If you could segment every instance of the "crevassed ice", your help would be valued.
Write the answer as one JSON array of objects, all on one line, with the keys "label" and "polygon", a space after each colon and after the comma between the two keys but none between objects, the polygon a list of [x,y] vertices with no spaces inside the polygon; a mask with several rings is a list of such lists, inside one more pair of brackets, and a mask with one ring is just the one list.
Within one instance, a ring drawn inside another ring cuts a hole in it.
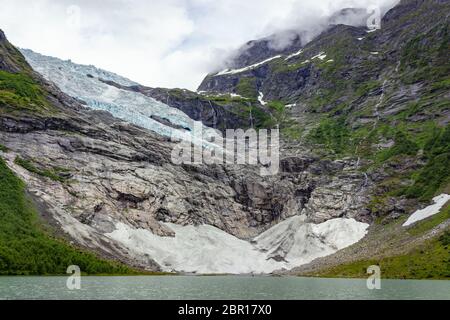
[{"label": "crevassed ice", "polygon": [[137,85],[137,83],[113,73],[92,66],[75,64],[70,61],[66,61],[56,58],[42,55],[26,49],[20,50],[30,65],[48,80],[53,82],[65,93],[73,97],[83,100],[92,109],[109,111],[113,116],[150,130],[164,136],[184,139],[191,135],[188,131],[176,129],[165,125],[151,118],[152,115],[166,119],[175,125],[189,130],[193,130],[195,122],[183,112],[139,93],[125,90],[104,83],[98,79],[111,81],[124,86],[130,86]]},{"label": "crevassed ice", "polygon": [[136,229],[123,223],[116,223],[116,230],[105,235],[127,247],[132,255],[139,256],[149,255],[153,259],[166,271],[174,271],[205,274],[220,273],[240,274],[251,273],[268,273],[281,269],[289,269],[310,262],[316,258],[328,255],[357,242],[364,237],[367,231],[368,225],[352,219],[336,218],[320,224],[306,223],[304,216],[294,216],[269,229],[251,241],[239,239],[219,229],[209,225],[192,226],[182,226],[170,223],[163,223],[175,232],[175,237],[164,237],[158,236],[145,229]]}]

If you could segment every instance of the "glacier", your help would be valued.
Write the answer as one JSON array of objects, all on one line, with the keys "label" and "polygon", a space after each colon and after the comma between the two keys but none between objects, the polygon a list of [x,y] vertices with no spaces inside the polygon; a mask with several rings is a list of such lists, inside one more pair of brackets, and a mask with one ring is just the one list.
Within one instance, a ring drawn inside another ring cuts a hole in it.
[{"label": "glacier", "polygon": [[[127,248],[130,254],[140,260],[144,257],[150,257],[158,263],[164,271],[171,271],[204,274],[264,274],[283,269],[289,269],[308,263],[317,258],[328,255],[357,242],[366,235],[368,224],[359,222],[353,219],[337,218],[318,224],[307,222],[304,215],[297,215],[281,222],[252,239],[246,240],[240,239],[211,225],[185,226],[169,223],[162,223],[174,232],[175,237],[164,237],[156,235],[145,229],[138,229],[119,221],[114,222],[116,230],[103,235],[110,241],[115,242]],[[195,121],[179,110],[138,93],[105,83],[111,81],[122,86],[134,86],[138,84],[126,78],[90,65],[81,65],[36,53],[26,49],[20,49],[30,65],[46,79],[56,84],[64,93],[81,100],[91,109],[107,111],[116,117],[144,128],[163,136],[191,141],[191,132],[200,127],[205,131],[210,131],[201,122]],[[63,228],[71,234],[86,234],[86,226],[73,219],[63,224]],[[157,116],[167,120],[176,126],[169,126],[155,120],[151,116]],[[261,103],[265,103],[261,92],[260,97]],[[202,140],[202,144],[207,147],[208,143]],[[320,59],[326,57],[321,53]]]},{"label": "glacier", "polygon": [[[65,61],[57,58],[39,54],[28,49],[21,49],[22,53],[33,69],[41,74],[45,79],[54,83],[65,93],[85,102],[87,106],[93,109],[107,111],[116,117],[157,133],[163,136],[186,140],[191,139],[191,132],[196,125],[206,130],[201,122],[195,121],[181,111],[140,93],[118,88],[103,81],[111,81],[123,86],[137,86],[137,83],[113,73],[95,67],[91,65],[84,65],[76,64],[69,60]],[[185,128],[186,130],[178,129],[162,124],[151,117],[156,116],[167,120],[177,127]]]},{"label": "glacier", "polygon": [[121,222],[116,223],[116,230],[105,235],[111,239],[118,242],[127,248],[131,254],[137,257],[148,255],[158,263],[164,271],[204,274],[265,274],[284,269],[288,270],[311,261],[317,258],[329,255],[361,240],[367,233],[368,224],[359,222],[353,219],[339,218],[333,219],[320,224],[307,223],[304,215],[292,217],[274,226],[258,236],[248,241],[237,238],[215,227],[208,225],[192,226],[194,225],[183,226],[171,223],[162,223],[176,233],[174,237],[164,237],[156,235],[145,229],[136,229]]}]

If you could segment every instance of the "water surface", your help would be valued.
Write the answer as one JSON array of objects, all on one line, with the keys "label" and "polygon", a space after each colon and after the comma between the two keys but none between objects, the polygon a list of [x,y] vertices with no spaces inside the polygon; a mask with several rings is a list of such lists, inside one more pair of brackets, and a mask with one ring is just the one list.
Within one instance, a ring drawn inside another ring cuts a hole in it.
[{"label": "water surface", "polygon": [[270,277],[232,276],[138,276],[134,277],[81,277],[81,290],[69,290],[66,285],[67,277],[0,277],[0,299],[140,299],[214,299],[273,299],[277,300],[292,299],[443,299],[450,300],[450,281],[442,280],[381,280],[381,290],[367,290],[366,280],[352,279],[333,279],[290,277]]}]

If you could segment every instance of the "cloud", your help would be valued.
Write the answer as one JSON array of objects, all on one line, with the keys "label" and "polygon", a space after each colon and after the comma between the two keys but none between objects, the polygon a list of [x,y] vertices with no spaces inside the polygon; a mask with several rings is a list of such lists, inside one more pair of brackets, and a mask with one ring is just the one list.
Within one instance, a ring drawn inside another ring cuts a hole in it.
[{"label": "cloud", "polygon": [[[116,0],[100,1],[78,0],[0,0],[0,26],[15,45],[49,55],[84,64],[92,64],[127,77],[143,84],[155,87],[181,87],[195,89],[206,74],[221,64],[230,51],[238,47],[249,40],[265,36],[284,29],[310,29],[317,28],[317,22],[323,17],[345,7],[365,7],[371,4],[392,6],[397,0],[280,0],[276,1],[268,0]],[[278,39],[282,47],[288,39]]]}]

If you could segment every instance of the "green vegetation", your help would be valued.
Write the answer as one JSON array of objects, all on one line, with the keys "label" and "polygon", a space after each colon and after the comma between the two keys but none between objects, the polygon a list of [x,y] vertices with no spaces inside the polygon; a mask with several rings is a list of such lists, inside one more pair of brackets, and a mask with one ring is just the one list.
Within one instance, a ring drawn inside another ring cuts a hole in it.
[{"label": "green vegetation", "polygon": [[55,112],[55,108],[47,101],[47,92],[44,91],[39,83],[35,79],[32,70],[21,53],[7,41],[0,41],[0,61],[2,61],[2,65],[7,67],[0,70],[0,113],[6,112],[11,113],[24,112],[41,113],[46,112],[51,113]]},{"label": "green vegetation", "polygon": [[406,44],[402,51],[401,66],[401,71],[403,71],[402,79],[404,83],[409,84],[415,83],[420,81],[431,82],[437,82],[437,89],[443,89],[448,88],[448,76],[450,73],[450,65],[448,62],[448,52],[450,45],[450,39],[449,24],[447,23],[436,27],[427,33],[420,34]]},{"label": "green vegetation", "polygon": [[444,90],[446,91],[450,90],[450,78],[448,78],[440,81],[434,82],[432,85],[432,92]]},{"label": "green vegetation", "polygon": [[300,139],[302,137],[304,130],[300,125],[296,123],[292,123],[291,125],[287,125],[282,128],[281,131],[282,136],[290,140],[296,141]]},{"label": "green vegetation", "polygon": [[9,150],[7,147],[1,144],[0,145],[0,151],[4,152],[8,152]]},{"label": "green vegetation", "polygon": [[25,184],[12,173],[4,161],[0,157],[0,275],[36,275],[65,274],[68,265],[78,265],[85,274],[132,274],[137,272],[119,264],[100,259],[90,253],[84,252],[69,245],[63,241],[52,237],[40,222],[36,212],[29,200],[25,196]]},{"label": "green vegetation", "polygon": [[[448,247],[446,248],[450,247],[450,231],[446,231],[444,234],[439,237],[439,240],[443,246]],[[450,261],[448,261],[449,262],[450,264]]]},{"label": "green vegetation", "polygon": [[205,96],[205,98],[217,104],[228,107],[230,111],[244,119],[248,119],[255,128],[262,128],[266,129],[273,128],[285,119],[285,107],[283,103],[279,101],[269,103],[267,108],[261,107],[256,98],[234,96],[227,94],[222,94],[220,95],[213,95]]},{"label": "green vegetation", "polygon": [[274,113],[279,114],[281,115],[285,113],[285,105],[282,101],[278,101],[274,100],[276,101],[271,101],[267,104],[270,110],[272,110]]},{"label": "green vegetation", "polygon": [[292,140],[296,140],[300,139],[303,130],[297,122],[289,117],[286,108],[286,104],[282,101],[270,101],[267,105],[268,109],[272,116],[272,127],[275,127],[277,125],[280,130],[281,135],[285,138]]},{"label": "green vegetation", "polygon": [[63,182],[65,182],[67,179],[60,175],[58,174],[69,171],[66,169],[57,167],[50,169],[40,169],[35,166],[32,162],[33,161],[22,159],[21,157],[17,156],[14,162],[19,165],[21,166],[30,172],[49,178],[54,181]]},{"label": "green vegetation", "polygon": [[418,198],[422,200],[430,200],[438,190],[450,182],[450,124],[446,128],[436,129],[434,134],[426,143],[424,147],[425,156],[428,160],[425,166],[414,175],[414,184],[403,191],[408,197]]},{"label": "green vegetation", "polygon": [[260,106],[252,107],[252,115],[256,120],[257,125],[256,126],[257,128],[264,129],[279,128],[281,135],[285,138],[293,140],[298,140],[301,136],[302,130],[296,121],[290,118],[289,117],[286,110],[286,104],[281,101],[274,100],[267,103],[267,105],[263,110]]},{"label": "green vegetation", "polygon": [[[425,163],[425,165],[411,172],[392,172],[392,178],[389,180],[393,182],[391,186],[383,186],[386,195],[396,196],[405,195],[411,198],[417,198],[422,201],[429,201],[437,193],[448,185],[450,181],[450,125],[444,128],[438,127],[434,122],[425,122],[418,124],[410,124],[406,125],[400,124],[394,128],[389,128],[385,126],[378,128],[375,138],[383,137],[395,140],[395,144],[391,148],[380,151],[373,156],[374,166],[378,166],[390,161],[393,163],[400,161],[405,157],[420,160]],[[413,180],[413,184],[408,186],[401,186],[401,179]]]},{"label": "green vegetation", "polygon": [[254,78],[248,77],[244,77],[239,80],[239,81],[236,87],[236,93],[242,96],[250,98],[256,98],[258,94],[257,92],[256,83],[256,79]]},{"label": "green vegetation", "polygon": [[54,109],[47,100],[44,92],[40,86],[28,74],[22,73],[15,74],[2,71],[0,71],[0,108],[4,108],[9,111],[22,110],[34,112],[51,111]]},{"label": "green vegetation", "polygon": [[326,110],[334,109],[334,107],[338,104],[337,102],[340,96],[337,90],[324,89],[320,89],[308,100],[309,108],[310,112],[322,113],[326,113]]},{"label": "green vegetation", "polygon": [[318,127],[314,129],[309,133],[308,138],[314,142],[323,145],[327,149],[337,154],[343,153],[347,150],[349,146],[350,132],[345,123],[345,119],[342,117],[338,118],[327,118],[321,121]]},{"label": "green vegetation", "polygon": [[364,83],[357,88],[356,93],[356,94],[358,97],[366,95],[372,91],[376,89],[381,87],[381,83],[380,85],[379,81],[373,80],[365,83]]},{"label": "green vegetation", "polygon": [[[343,115],[338,117],[328,117],[323,119],[318,126],[309,132],[307,139],[313,143],[321,145],[330,153],[337,155],[357,155],[373,160],[372,169],[389,161],[393,163],[400,161],[406,157],[420,159],[426,164],[422,167],[410,172],[392,173],[397,183],[397,191],[393,183],[391,195],[405,195],[411,198],[417,198],[423,201],[428,201],[441,189],[450,183],[450,126],[440,127],[433,121],[415,123],[400,119],[396,126],[391,126],[386,123],[380,123],[372,129],[366,125],[354,130],[350,129],[346,123],[346,117]],[[394,146],[375,152],[372,147],[378,142],[385,139],[394,141]],[[398,188],[401,184],[399,179],[405,178],[414,182],[412,186]],[[409,108],[416,108],[416,104],[411,104]]]},{"label": "green vegetation", "polygon": [[449,182],[450,174],[450,153],[446,153],[432,158],[428,162],[424,168],[420,170],[415,180],[414,185],[406,189],[404,193],[409,197],[414,198],[418,198],[421,200],[430,200],[441,187]]},{"label": "green vegetation", "polygon": [[403,279],[450,279],[450,247],[449,242],[450,236],[450,232],[446,231],[442,236],[437,239],[430,240],[414,249],[406,254],[376,259],[358,261],[351,263],[342,265],[314,274],[314,276],[329,277],[362,278],[367,278],[367,268],[372,265],[376,265],[380,266],[382,278]]},{"label": "green vegetation", "polygon": [[260,127],[263,128],[269,128],[282,127],[284,122],[285,121],[287,117],[286,116],[285,104],[283,102],[279,101],[271,101],[267,103],[267,112],[264,113],[267,115],[263,115],[264,119],[260,119]]},{"label": "green vegetation", "polygon": [[[382,244],[382,250],[379,250],[381,256],[374,258],[366,259],[362,259],[336,266],[323,269],[309,274],[313,276],[330,277],[367,278],[367,268],[372,265],[380,265],[382,278],[409,279],[450,279],[450,230],[447,230],[437,236],[433,236],[431,232],[434,228],[450,219],[450,206],[448,203],[439,213],[405,228],[401,226],[406,219],[406,216],[383,225],[379,225],[380,221],[377,221],[371,235],[378,234],[373,238],[376,243],[384,239],[388,239],[387,244]],[[418,244],[414,241],[426,234],[428,234],[433,237]],[[397,251],[403,247],[403,251]]]},{"label": "green vegetation", "polygon": [[265,106],[260,105],[256,98],[233,96],[229,94],[222,94],[220,95],[211,95],[205,96],[206,99],[220,105],[228,107],[230,111],[234,113],[243,119],[248,119],[249,123],[255,128],[260,129],[270,129],[278,126],[282,135],[287,138],[295,140],[300,138],[302,130],[294,120],[290,119],[286,111],[285,103],[281,101],[271,101]]},{"label": "green vegetation", "polygon": [[254,124],[256,128],[261,129],[267,129],[275,127],[276,123],[272,116],[267,111],[262,109],[257,105],[254,104],[250,106],[249,112],[251,112],[251,116],[254,120]]},{"label": "green vegetation", "polygon": [[178,88],[174,88],[172,89],[168,89],[168,93],[170,97],[174,97],[178,99],[190,99],[188,98],[194,99],[196,98],[196,94],[190,91]]},{"label": "green vegetation", "polygon": [[23,56],[18,49],[17,49],[7,41],[0,41],[0,60],[2,60],[3,64],[7,66],[14,66],[20,68],[20,71],[30,74],[32,72],[30,67]]},{"label": "green vegetation", "polygon": [[219,95],[211,95],[205,96],[205,99],[212,101],[220,105],[227,106],[235,104],[240,104],[247,105],[250,103],[256,102],[256,99],[247,98],[245,97],[233,96],[229,94],[221,94]]},{"label": "green vegetation", "polygon": [[400,130],[395,133],[394,139],[395,143],[394,146],[388,149],[384,150],[377,154],[377,161],[383,162],[393,157],[400,155],[408,155],[412,156],[416,155],[419,149],[418,145],[413,141],[408,138],[407,134]]},{"label": "green vegetation", "polygon": [[450,219],[450,205],[447,205],[446,207],[442,209],[439,213],[432,216],[426,219],[416,223],[410,227],[408,227],[407,232],[412,235],[418,235],[423,234],[428,231],[432,229],[448,219]]},{"label": "green vegetation", "polygon": [[302,60],[303,55],[304,54],[297,56],[297,59],[288,59],[290,60],[286,61],[283,59],[277,59],[271,62],[270,64],[272,72],[277,73],[282,73],[295,72],[302,68],[309,68],[311,63],[310,61],[307,61],[303,58]]}]

